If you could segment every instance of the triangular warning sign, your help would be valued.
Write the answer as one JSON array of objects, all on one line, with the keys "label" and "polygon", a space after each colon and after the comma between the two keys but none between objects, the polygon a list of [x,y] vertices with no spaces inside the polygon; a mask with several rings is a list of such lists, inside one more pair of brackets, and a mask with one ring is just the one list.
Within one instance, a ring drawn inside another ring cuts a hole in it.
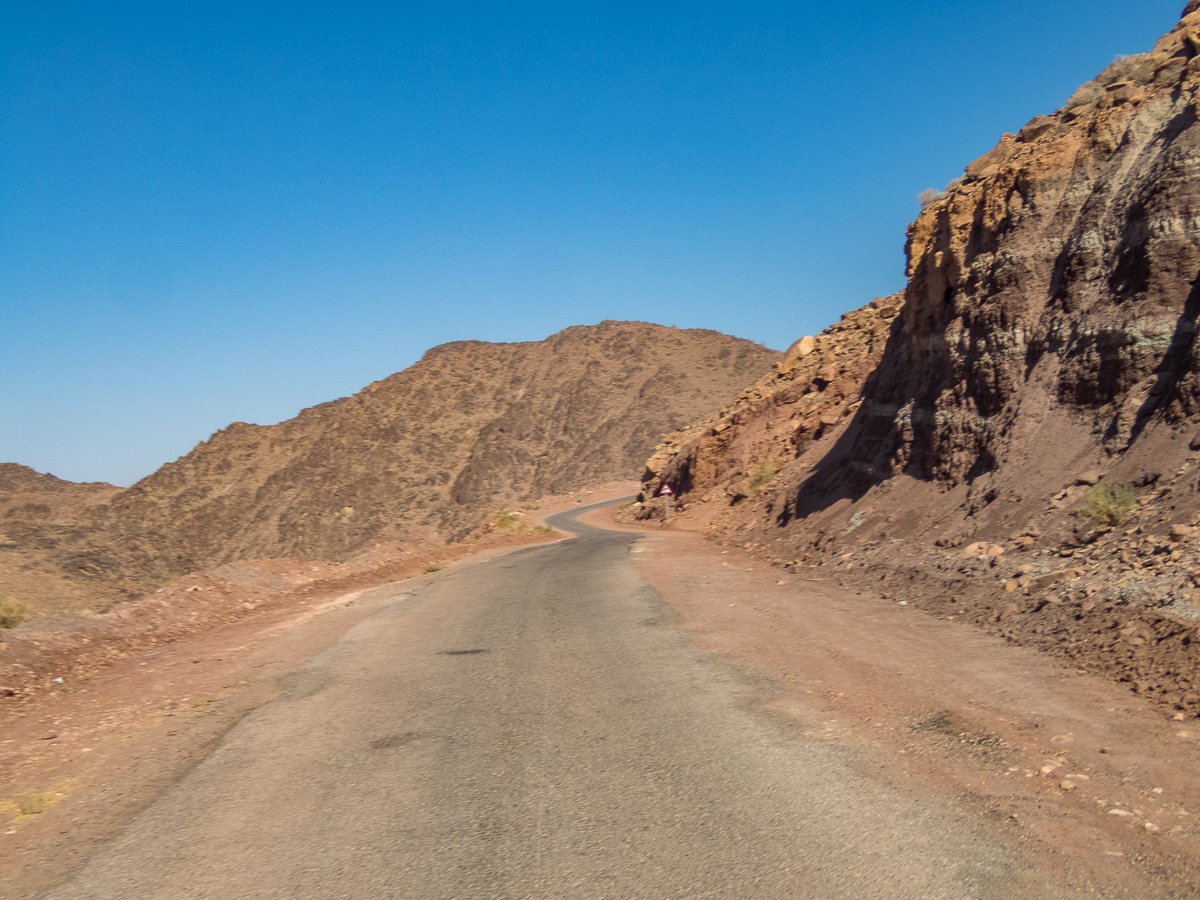
[{"label": "triangular warning sign", "polygon": [[671,487],[667,483],[663,483],[661,489],[660,487],[659,496],[669,496],[673,494]]}]

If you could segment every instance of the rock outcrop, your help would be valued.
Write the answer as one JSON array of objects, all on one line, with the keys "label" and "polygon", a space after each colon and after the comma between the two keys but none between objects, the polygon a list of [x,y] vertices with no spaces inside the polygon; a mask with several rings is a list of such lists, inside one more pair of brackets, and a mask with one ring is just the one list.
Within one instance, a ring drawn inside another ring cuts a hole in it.
[{"label": "rock outcrop", "polygon": [[[1187,38],[1200,13],[1192,13],[1149,54],[1117,61],[1053,116],[1039,116],[967,169],[967,175],[944,199],[925,210],[908,232],[909,273],[903,329],[882,362],[877,386],[865,408],[852,458],[863,485],[886,474],[906,473],[952,486],[970,480],[977,492],[991,490],[989,475],[1041,442],[1036,428],[1039,410],[1054,410],[1095,440],[1109,460],[1127,451],[1150,424],[1179,424],[1200,411],[1195,335],[1200,299],[1195,283],[1200,270],[1200,128],[1196,128],[1200,65]],[[1073,441],[1054,440],[1040,452],[1077,451],[1083,435]]]},{"label": "rock outcrop", "polygon": [[[829,446],[829,436],[851,419],[861,406],[864,382],[879,362],[903,305],[903,294],[877,298],[863,308],[845,314],[840,321],[816,336],[805,336],[795,342],[779,363],[719,412],[676,433],[666,435],[654,456],[647,462],[646,493],[652,495],[666,482],[688,503],[701,495],[721,505],[738,505],[784,469]],[[655,507],[648,507],[647,514],[654,515]]]},{"label": "rock outcrop", "polygon": [[[1052,115],[1038,115],[975,162],[943,192],[935,192],[907,233],[908,284],[881,351],[858,324],[839,355],[855,364],[821,370],[805,356],[795,377],[781,369],[754,386],[719,418],[679,433],[649,461],[644,500],[665,480],[672,482],[683,517],[792,568],[824,566],[842,579],[866,578],[949,615],[964,615],[1039,646],[1053,646],[1101,669],[1116,656],[1093,651],[1106,642],[1086,637],[1112,629],[1141,638],[1124,678],[1192,713],[1200,708],[1187,680],[1198,664],[1192,622],[1200,613],[1190,568],[1198,561],[1190,529],[1200,518],[1200,344],[1200,3],[1193,2],[1178,25],[1147,53],[1118,59]],[[1132,503],[1115,531],[1088,505],[1127,485]],[[969,544],[987,551],[963,558],[958,548]],[[795,346],[785,368],[813,345]],[[644,502],[641,515],[656,515],[656,505]]]},{"label": "rock outcrop", "polygon": [[[825,441],[817,469],[786,499],[788,519],[805,518],[840,497],[855,499],[901,475],[953,494],[984,531],[1029,514],[1032,506],[997,516],[983,511],[1003,495],[1011,503],[1038,503],[1081,470],[1096,467],[1108,480],[1146,477],[1143,446],[1159,459],[1163,442],[1179,444],[1167,465],[1180,465],[1187,456],[1188,429],[1200,420],[1200,347],[1196,344],[1200,266],[1200,64],[1194,40],[1200,13],[1189,6],[1185,18],[1148,53],[1119,60],[1082,88],[1057,113],[1036,117],[974,163],[910,225],[907,244],[909,279],[900,316],[879,359],[859,341],[853,356],[871,363],[857,368],[862,405],[828,410],[817,371],[803,371],[809,385],[797,390],[782,370],[746,395],[770,393],[771,420],[804,421],[790,451],[777,439],[768,455],[783,466],[806,454],[803,437],[840,427],[836,441]],[[693,429],[650,461],[654,477],[678,478],[686,494],[693,471],[723,474],[730,465],[715,461],[760,417],[738,407],[699,428],[724,435],[707,453]],[[855,392],[847,385],[831,399],[842,402]],[[821,364],[833,363],[837,354],[822,354]],[[818,418],[805,406],[822,403]]]}]

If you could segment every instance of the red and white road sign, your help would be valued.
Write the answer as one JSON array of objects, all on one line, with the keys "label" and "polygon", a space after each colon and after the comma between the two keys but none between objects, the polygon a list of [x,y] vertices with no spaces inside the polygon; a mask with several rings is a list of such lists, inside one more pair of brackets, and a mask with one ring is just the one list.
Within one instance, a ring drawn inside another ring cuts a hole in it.
[{"label": "red and white road sign", "polygon": [[663,483],[661,487],[659,492],[659,496],[670,496],[674,493],[668,483]]}]

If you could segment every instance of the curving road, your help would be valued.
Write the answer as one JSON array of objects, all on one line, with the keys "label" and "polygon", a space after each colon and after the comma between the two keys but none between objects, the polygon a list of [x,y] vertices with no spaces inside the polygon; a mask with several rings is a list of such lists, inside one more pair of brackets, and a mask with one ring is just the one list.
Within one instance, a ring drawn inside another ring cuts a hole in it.
[{"label": "curving road", "polygon": [[767,690],[696,650],[672,624],[669,609],[638,577],[628,557],[639,536],[604,531],[572,521],[577,512],[550,520],[578,536],[381,589],[394,601],[292,675],[285,695],[246,716],[207,757],[49,898],[214,898],[493,900],[512,898],[766,898],[955,900],[1035,896],[1019,880],[1021,864],[955,808],[906,793],[875,778],[869,757],[821,741],[756,708]]}]

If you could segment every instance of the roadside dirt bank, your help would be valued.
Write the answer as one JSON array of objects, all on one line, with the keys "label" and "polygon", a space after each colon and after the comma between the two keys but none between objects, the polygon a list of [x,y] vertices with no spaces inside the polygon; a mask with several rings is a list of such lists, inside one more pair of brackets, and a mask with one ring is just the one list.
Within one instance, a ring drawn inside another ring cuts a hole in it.
[{"label": "roadside dirt bank", "polygon": [[[190,576],[173,587],[171,596],[183,595],[189,604],[175,613],[114,619],[103,632],[71,630],[69,621],[39,631],[44,652],[23,657],[36,675],[27,689],[3,698],[0,707],[0,897],[11,900],[35,897],[73,872],[100,843],[115,836],[128,820],[203,758],[244,714],[279,695],[279,680],[388,602],[374,594],[377,587],[398,582],[395,558],[388,556],[375,567],[365,564],[329,574],[336,576],[264,597],[260,585],[208,586],[207,576]],[[440,577],[440,572],[421,573],[426,566],[453,567],[478,564],[530,543],[559,540],[559,536],[518,529],[491,544],[455,545],[414,556],[404,561],[413,583]],[[530,518],[636,493],[636,482],[618,482],[540,499],[524,515]],[[210,614],[190,616],[202,602]],[[10,663],[13,655],[0,651],[0,659]],[[187,592],[199,583],[206,590]]]},{"label": "roadside dirt bank", "polygon": [[[861,746],[896,784],[911,791],[916,802],[929,791],[946,792],[980,811],[1039,871],[1069,871],[1072,883],[1106,897],[1187,898],[1199,896],[1200,735],[1116,684],[1065,667],[1053,657],[1006,643],[976,628],[863,592],[795,576],[688,532],[618,526],[604,509],[584,518],[595,524],[648,534],[633,556],[644,578],[665,596],[701,648],[771,681],[778,689],[768,708],[793,720],[809,738]],[[76,688],[34,700],[0,726],[0,836],[0,897],[33,898],[76,868],[99,843],[115,835],[128,819],[204,757],[241,715],[279,694],[278,680],[387,602],[362,589],[286,608],[260,610],[238,622],[121,659]],[[598,492],[543,501],[538,516],[606,498]],[[452,564],[470,566],[509,551],[498,547]],[[625,496],[628,486],[618,486],[608,496]]]},{"label": "roadside dirt bank", "polygon": [[648,534],[635,548],[636,564],[644,579],[665,597],[700,648],[720,654],[726,662],[769,678],[778,692],[768,707],[796,722],[810,738],[851,743],[870,750],[881,768],[901,784],[947,792],[981,811],[1038,870],[1069,873],[1071,884],[1107,897],[1194,898],[1200,890],[1200,728],[1173,720],[1168,713],[1119,685],[1068,666],[1048,654],[1016,646],[971,625],[918,610],[896,595],[889,599],[773,567],[740,549],[717,545],[690,531],[616,524],[611,507],[583,517],[592,524]]}]

